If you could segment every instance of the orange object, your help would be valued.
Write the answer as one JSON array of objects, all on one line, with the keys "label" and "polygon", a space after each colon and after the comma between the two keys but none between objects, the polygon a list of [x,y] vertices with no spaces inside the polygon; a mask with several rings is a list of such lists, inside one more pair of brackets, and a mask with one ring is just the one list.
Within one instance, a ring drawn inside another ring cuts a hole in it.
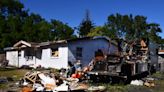
[{"label": "orange object", "polygon": [[53,84],[47,84],[46,83],[45,88],[49,90],[54,90],[52,89],[56,86]]},{"label": "orange object", "polygon": [[81,78],[81,75],[79,74],[72,74],[72,76],[70,77],[75,78]]},{"label": "orange object", "polygon": [[32,88],[27,87],[23,87],[22,90],[22,92],[32,92]]},{"label": "orange object", "polygon": [[72,74],[71,76],[72,78],[76,78],[76,74]]}]

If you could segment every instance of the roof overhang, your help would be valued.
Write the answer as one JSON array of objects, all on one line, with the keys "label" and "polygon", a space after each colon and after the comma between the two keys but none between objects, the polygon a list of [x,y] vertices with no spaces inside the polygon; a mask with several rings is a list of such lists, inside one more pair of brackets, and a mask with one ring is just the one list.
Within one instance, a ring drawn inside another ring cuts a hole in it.
[{"label": "roof overhang", "polygon": [[13,46],[14,48],[21,47],[31,47],[33,46],[29,43],[25,41],[22,40],[20,41],[13,45],[15,46]]}]

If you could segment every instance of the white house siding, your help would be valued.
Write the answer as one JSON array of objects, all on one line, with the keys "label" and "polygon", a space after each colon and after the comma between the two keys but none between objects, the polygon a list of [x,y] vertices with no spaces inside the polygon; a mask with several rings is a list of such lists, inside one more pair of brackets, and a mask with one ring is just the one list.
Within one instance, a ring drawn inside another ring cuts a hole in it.
[{"label": "white house siding", "polygon": [[35,65],[35,56],[33,56],[33,59],[26,59],[24,55],[24,50],[21,50],[20,53],[21,53],[19,57],[18,56],[18,51],[7,51],[6,53],[6,57],[8,61],[9,59],[9,65],[16,66],[17,67],[21,67],[23,65]]},{"label": "white house siding", "polygon": [[74,62],[76,61],[76,48],[79,47],[83,48],[82,52],[82,56],[81,61],[82,65],[84,66],[88,65],[90,61],[94,58],[95,52],[96,51],[99,49],[100,49],[105,53],[116,51],[117,48],[113,45],[110,44],[110,49],[109,46],[109,42],[107,40],[103,39],[97,39],[91,40],[93,39],[89,39],[87,40],[73,41],[68,43],[68,47],[69,49],[68,54],[69,52],[68,56],[69,54],[68,59],[69,61]]},{"label": "white house siding", "polygon": [[9,62],[9,65],[16,66],[18,66],[18,51],[10,51],[6,52],[6,58]]},{"label": "white house siding", "polygon": [[[162,55],[164,54],[160,54],[158,57],[159,70],[160,72],[164,72],[164,59]],[[161,55],[161,56],[160,57],[160,55]]]},{"label": "white house siding", "polygon": [[8,61],[9,59],[9,65],[20,67],[23,65],[34,65],[36,66],[41,65],[42,67],[49,68],[49,67],[54,68],[60,69],[61,68],[67,68],[68,60],[68,47],[61,47],[57,48],[59,49],[59,56],[57,57],[52,57],[51,54],[51,50],[50,48],[44,49],[43,48],[41,52],[37,52],[35,53],[41,55],[41,57],[39,58],[35,56],[34,55],[32,59],[27,59],[24,55],[24,50],[21,50],[21,57],[20,55],[18,59],[18,51],[7,51],[6,53],[6,57]]},{"label": "white house siding", "polygon": [[58,48],[59,52],[59,56],[57,57],[52,57],[51,54],[51,49],[50,48],[44,49],[42,51],[42,55],[41,58],[42,56],[41,60],[37,58],[36,60],[36,64],[39,65],[40,65],[46,68],[50,67],[59,69],[62,68],[67,68],[68,60],[68,47],[60,47]]}]

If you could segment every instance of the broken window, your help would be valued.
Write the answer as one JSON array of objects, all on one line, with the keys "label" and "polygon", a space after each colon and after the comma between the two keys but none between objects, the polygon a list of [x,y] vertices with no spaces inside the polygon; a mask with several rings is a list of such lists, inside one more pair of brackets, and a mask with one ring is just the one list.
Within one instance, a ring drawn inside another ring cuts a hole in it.
[{"label": "broken window", "polygon": [[55,48],[51,48],[51,56],[54,57],[58,57],[59,56],[59,52],[58,48],[53,49]]},{"label": "broken window", "polygon": [[80,47],[77,47],[76,50],[76,58],[78,58],[78,59],[82,57],[82,50],[84,50]]},{"label": "broken window", "polygon": [[28,59],[32,60],[34,55],[34,50],[29,48],[27,49],[25,49],[24,57],[28,60],[30,60]]}]

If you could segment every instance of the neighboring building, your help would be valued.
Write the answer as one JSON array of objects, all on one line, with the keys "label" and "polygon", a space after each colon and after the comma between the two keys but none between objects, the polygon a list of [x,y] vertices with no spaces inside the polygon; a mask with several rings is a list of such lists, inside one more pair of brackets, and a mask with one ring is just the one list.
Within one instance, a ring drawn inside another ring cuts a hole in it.
[{"label": "neighboring building", "polygon": [[43,67],[47,68],[49,67],[61,69],[59,68],[67,68],[68,64],[68,61],[74,62],[77,60],[81,60],[82,65],[84,66],[88,65],[90,61],[94,58],[95,52],[100,49],[101,50],[106,54],[111,54],[115,53],[115,55],[118,51],[117,46],[117,44],[113,42],[109,39],[110,38],[99,36],[95,37],[89,37],[79,38],[71,40],[65,40],[49,42],[35,43],[28,42],[22,41],[17,42],[13,47],[5,48],[6,52],[6,59],[9,60],[9,65],[20,67],[23,65],[33,65],[37,66],[40,65]]},{"label": "neighboring building", "polygon": [[159,48],[158,55],[158,59],[159,67],[159,71],[164,72],[164,46],[162,44]]}]

